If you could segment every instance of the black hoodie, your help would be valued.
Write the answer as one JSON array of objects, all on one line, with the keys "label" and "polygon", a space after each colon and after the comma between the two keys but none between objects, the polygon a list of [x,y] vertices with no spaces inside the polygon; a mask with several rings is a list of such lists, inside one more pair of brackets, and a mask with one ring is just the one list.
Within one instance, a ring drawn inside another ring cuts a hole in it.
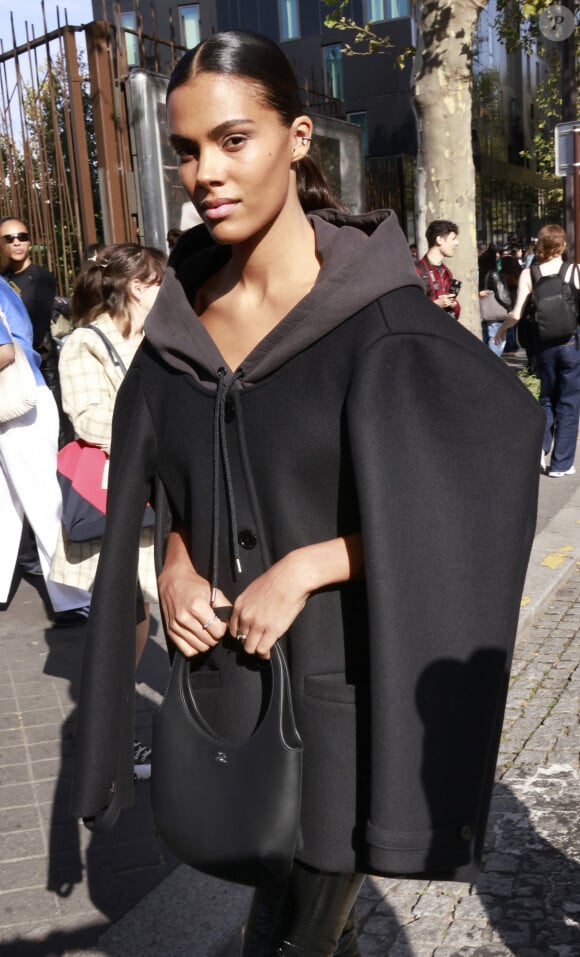
[{"label": "black hoodie", "polygon": [[[361,531],[364,546],[365,583],[349,582],[314,593],[283,640],[290,666],[296,718],[305,745],[301,860],[325,870],[442,875],[472,880],[481,854],[523,582],[534,530],[543,417],[535,402],[509,369],[459,324],[427,301],[394,215],[384,211],[357,218],[327,210],[311,217],[322,266],[316,285],[235,370],[229,370],[191,306],[197,288],[230,254],[198,226],[179,241],[146,328],[146,339],[124,381],[115,413],[111,462],[108,523],[94,593],[79,709],[79,746],[75,777],[75,810],[82,816],[98,815],[105,804],[123,807],[132,801],[131,764],[135,578],[138,535],[144,504],[160,483],[173,517],[189,533],[193,564],[232,600],[261,572],[293,548]],[[221,688],[205,696],[215,729],[224,735],[248,734],[255,720],[256,674],[225,642],[210,666],[220,668]]]},{"label": "black hoodie", "polygon": [[[422,288],[394,213],[385,209],[356,217],[331,208],[312,215],[310,219],[316,235],[316,249],[321,261],[321,269],[315,286],[253,351],[243,362],[244,373],[242,387],[247,388],[264,378],[369,304],[397,288],[415,285]],[[215,382],[215,370],[224,364],[222,357],[191,306],[196,290],[207,276],[224,264],[229,257],[229,247],[216,246],[204,226],[198,226],[181,238],[171,258],[167,276],[145,326],[147,339],[170,366],[199,378],[203,382]]]}]

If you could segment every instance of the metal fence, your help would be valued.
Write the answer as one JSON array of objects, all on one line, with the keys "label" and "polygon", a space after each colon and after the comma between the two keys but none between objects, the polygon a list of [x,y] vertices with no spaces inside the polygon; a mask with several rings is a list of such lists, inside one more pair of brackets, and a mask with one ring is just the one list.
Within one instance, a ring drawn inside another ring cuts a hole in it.
[{"label": "metal fence", "polygon": [[[134,0],[135,30],[123,25],[120,2],[114,2],[112,23],[107,18],[107,3],[103,0],[102,19],[81,27],[59,22],[56,30],[47,31],[43,0],[40,4],[45,32],[37,37],[27,23],[25,43],[17,44],[12,16],[12,49],[6,51],[0,39],[0,217],[15,216],[27,223],[34,246],[33,260],[56,274],[60,295],[69,296],[90,243],[138,241],[140,232],[136,206],[125,85],[131,69],[138,68],[168,76],[185,49],[177,40],[171,13],[166,28],[169,39],[158,37],[153,17],[151,35],[144,32],[140,0]],[[310,86],[302,91],[305,108],[327,116],[340,116],[340,103]]]},{"label": "metal fence", "polygon": [[136,31],[122,28],[120,6],[116,3],[113,24],[106,19],[81,27],[60,23],[55,31],[47,32],[43,6],[44,33],[37,37],[27,23],[25,43],[17,44],[11,16],[13,49],[7,50],[0,39],[0,217],[14,216],[26,222],[34,245],[33,259],[57,275],[60,295],[69,295],[89,245],[97,241],[114,242],[133,240],[137,235],[135,213],[130,204],[131,160],[122,82],[130,70],[127,60],[127,35],[134,37],[131,49],[138,48],[141,68],[170,70],[185,49],[179,44],[142,33],[140,15]]},{"label": "metal fence", "polygon": [[80,73],[76,41],[77,28],[64,26],[37,39],[27,31],[26,43],[16,46],[12,24],[14,49],[0,52],[0,215],[21,218],[28,226],[35,246],[34,259],[58,275],[61,293],[69,292],[71,278],[78,267],[83,243],[96,239],[96,218],[90,172],[89,141],[85,127],[84,80]]}]

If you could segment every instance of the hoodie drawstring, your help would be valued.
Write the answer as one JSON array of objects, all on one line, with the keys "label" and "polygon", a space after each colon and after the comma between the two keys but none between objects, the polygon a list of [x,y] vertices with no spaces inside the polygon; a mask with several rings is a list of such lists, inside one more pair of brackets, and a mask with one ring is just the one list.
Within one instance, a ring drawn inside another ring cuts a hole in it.
[{"label": "hoodie drawstring", "polygon": [[213,423],[213,498],[212,541],[211,600],[212,607],[216,601],[219,569],[220,492],[220,478],[222,466],[226,491],[230,538],[230,544],[234,566],[239,575],[242,571],[239,548],[237,516],[225,426],[225,410],[226,400],[235,382],[244,376],[243,368],[238,370],[233,374],[231,381],[227,383],[227,370],[221,366],[217,372],[217,387]]}]

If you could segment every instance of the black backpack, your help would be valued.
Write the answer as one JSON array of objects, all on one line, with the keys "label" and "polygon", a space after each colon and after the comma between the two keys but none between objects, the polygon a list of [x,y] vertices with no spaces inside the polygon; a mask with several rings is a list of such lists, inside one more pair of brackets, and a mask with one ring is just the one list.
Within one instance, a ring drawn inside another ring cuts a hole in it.
[{"label": "black backpack", "polygon": [[574,265],[570,283],[564,280],[570,264],[563,263],[558,274],[543,276],[537,263],[531,266],[532,291],[526,311],[526,316],[531,334],[538,345],[558,340],[569,338],[577,332],[579,315],[579,300],[578,291],[574,284],[575,273],[579,266]]}]

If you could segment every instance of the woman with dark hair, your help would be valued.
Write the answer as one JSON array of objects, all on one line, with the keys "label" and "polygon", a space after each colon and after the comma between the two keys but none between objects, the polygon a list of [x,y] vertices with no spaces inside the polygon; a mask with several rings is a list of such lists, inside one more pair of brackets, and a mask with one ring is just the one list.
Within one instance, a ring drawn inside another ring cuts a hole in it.
[{"label": "woman with dark hair", "polygon": [[[512,310],[516,300],[519,280],[522,269],[517,256],[517,247],[516,254],[511,253],[500,258],[497,265],[500,277],[503,287],[507,290],[507,294],[504,300],[508,305],[508,311]],[[514,354],[518,351],[519,345],[515,329],[513,328],[507,331],[505,346],[504,355]],[[528,367],[531,361],[531,355],[528,355]]]},{"label": "woman with dark hair", "polygon": [[482,337],[484,342],[498,357],[503,353],[505,342],[495,344],[494,338],[511,306],[511,301],[508,290],[497,268],[498,262],[495,249],[490,247],[483,252],[478,260],[480,312],[482,324]]},{"label": "woman with dark hair", "polygon": [[511,255],[501,257],[498,263],[501,278],[508,291],[508,297],[504,300],[509,304],[508,307],[511,310],[515,304],[519,280],[521,272],[521,268],[516,257]]},{"label": "woman with dark hair", "polygon": [[[540,402],[545,414],[545,429],[541,459],[541,470],[550,476],[559,478],[575,474],[574,460],[577,446],[580,411],[580,345],[578,329],[572,336],[534,345],[534,353],[537,373],[540,380]],[[521,320],[535,285],[542,277],[562,275],[565,281],[576,288],[578,301],[580,281],[579,267],[571,262],[566,270],[563,258],[567,248],[567,238],[564,229],[557,224],[547,224],[538,233],[535,263],[522,271],[519,279],[515,304],[494,338],[500,343],[505,337],[507,332]],[[547,459],[551,452],[549,465]]]},{"label": "woman with dark hair", "polygon": [[[87,260],[86,266],[76,281],[72,298],[72,316],[77,327],[64,342],[58,359],[64,409],[72,424],[75,437],[110,452],[113,413],[116,397],[124,376],[142,339],[144,321],[156,297],[165,271],[166,256],[157,249],[127,243],[103,247],[95,252],[95,258]],[[101,547],[101,539],[72,541],[61,526],[50,577],[55,581],[92,590]],[[153,553],[153,528],[142,529],[139,544],[139,576],[144,605],[142,620],[135,626],[136,660],[140,658],[148,636],[150,603],[158,601]],[[135,773],[142,777],[150,775],[150,749],[135,742]],[[90,323],[100,334],[87,328]]]},{"label": "woman with dark hair", "polygon": [[[130,766],[131,700],[130,635],[134,602],[139,511],[160,486],[155,502],[160,535],[169,524],[159,589],[167,633],[179,653],[196,663],[196,675],[217,669],[227,689],[206,685],[213,726],[226,737],[247,737],[256,721],[260,694],[259,664],[280,640],[288,661],[297,723],[304,745],[301,833],[290,878],[257,890],[244,934],[243,957],[359,955],[351,910],[365,873],[427,874],[459,878],[473,877],[480,857],[524,572],[534,530],[537,478],[531,465],[539,453],[539,411],[525,388],[464,329],[426,299],[396,218],[388,210],[353,216],[339,207],[309,155],[314,124],[302,108],[293,71],[276,43],[253,33],[231,32],[210,37],[182,58],[169,83],[167,104],[169,139],[179,158],[181,181],[203,221],[180,239],[145,330],[145,340],[118,394],[111,458],[110,514],[95,587],[80,699],[75,811],[100,828],[132,801]],[[217,617],[218,606],[233,606],[228,623]]]},{"label": "woman with dark hair", "polygon": [[[144,321],[157,295],[165,269],[166,258],[160,250],[127,243],[102,248],[77,279],[72,295],[72,315],[77,328],[66,340],[61,350],[59,365],[64,408],[72,423],[76,437],[110,451],[114,403],[125,373],[103,339],[86,326],[93,325],[104,334],[125,367],[129,366],[142,339]],[[51,573],[52,580],[92,590],[102,539],[79,542],[69,540],[62,528]],[[153,561],[153,531],[143,528],[141,539],[140,578],[147,610],[149,603],[158,599]],[[148,615],[138,629],[137,647],[140,654],[147,638],[148,620]]]}]

